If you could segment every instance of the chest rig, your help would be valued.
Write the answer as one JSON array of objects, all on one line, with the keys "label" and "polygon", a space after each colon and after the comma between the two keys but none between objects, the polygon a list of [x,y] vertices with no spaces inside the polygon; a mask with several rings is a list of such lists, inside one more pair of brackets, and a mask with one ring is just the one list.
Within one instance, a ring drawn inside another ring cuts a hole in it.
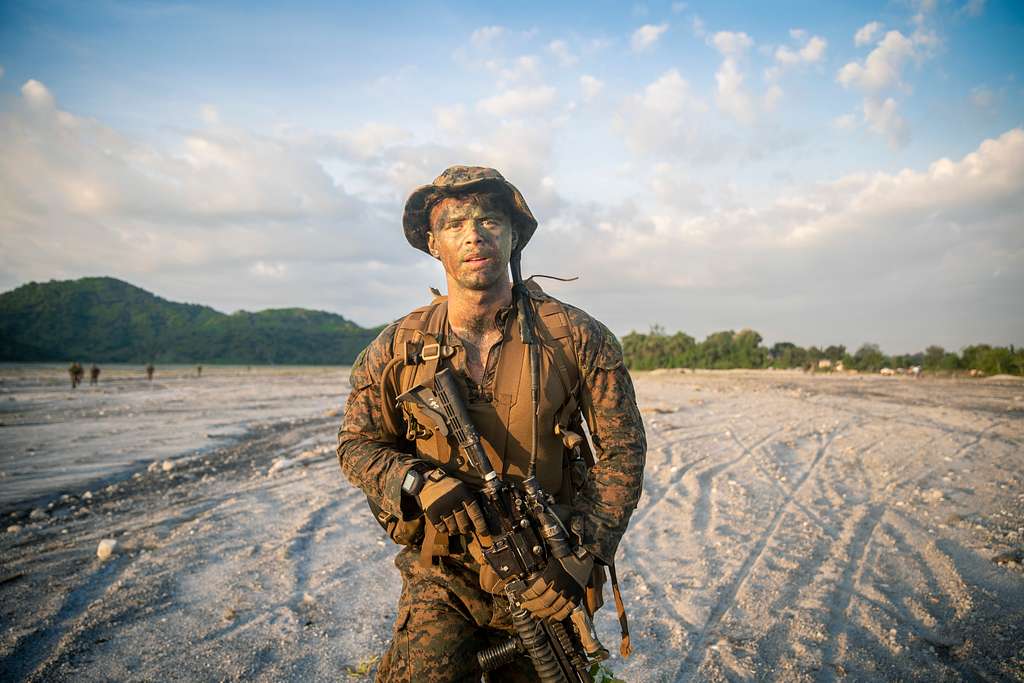
[{"label": "chest rig", "polygon": [[[582,433],[578,396],[581,378],[568,317],[562,304],[544,295],[540,287],[531,282],[527,284],[537,323],[535,333],[540,340],[536,476],[544,490],[554,495],[557,502],[568,506],[593,460]],[[470,416],[480,435],[487,456],[498,475],[520,481],[527,477],[534,428],[531,400],[531,384],[528,351],[516,328],[514,315],[506,317],[493,381],[479,395],[469,396],[466,387],[460,385]],[[382,406],[393,407],[397,396],[420,385],[430,386],[434,375],[460,351],[454,339],[448,339],[447,297],[437,294],[431,304],[416,309],[399,322],[393,342],[393,359],[381,377]],[[417,456],[472,484],[480,484],[479,474],[459,451],[458,446],[442,435],[428,415],[417,406],[404,401],[399,409],[384,411],[385,426],[414,446]]]},{"label": "chest rig", "polygon": [[[568,315],[561,303],[546,296],[533,280],[525,282],[534,311],[534,331],[539,343],[536,476],[543,489],[555,497],[555,512],[578,533],[568,518],[576,492],[582,487],[595,460],[582,428],[583,420],[578,399],[582,378]],[[404,401],[396,408],[396,397],[411,389],[432,383],[434,376],[459,351],[447,340],[447,297],[432,289],[435,296],[430,304],[416,309],[400,321],[393,340],[392,359],[381,374],[380,401],[385,429],[405,441],[418,457],[437,464],[449,474],[475,485],[482,481],[474,468],[463,458],[457,445],[448,440],[418,406]],[[486,394],[467,401],[465,386],[459,388],[491,465],[500,476],[522,481],[528,472],[533,435],[532,390],[527,347],[515,328],[516,316],[510,315],[505,318],[501,347],[494,378]],[[421,542],[429,556],[447,555],[445,547],[423,537],[422,519],[407,523],[390,517],[371,502],[371,507],[390,536],[401,544]],[[621,653],[627,657],[630,651],[628,626],[613,559],[608,566],[622,635]],[[586,592],[586,604],[592,615],[603,605],[604,567],[596,564]]]}]

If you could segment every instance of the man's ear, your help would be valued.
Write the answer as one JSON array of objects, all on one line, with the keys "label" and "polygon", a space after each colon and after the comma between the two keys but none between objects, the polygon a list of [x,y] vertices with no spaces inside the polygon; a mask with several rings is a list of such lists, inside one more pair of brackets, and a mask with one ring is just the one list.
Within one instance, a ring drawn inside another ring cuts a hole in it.
[{"label": "man's ear", "polygon": [[435,243],[435,238],[432,230],[427,230],[427,244],[428,250],[433,257],[438,258],[439,256]]},{"label": "man's ear", "polygon": [[518,244],[519,239],[519,235],[517,230],[513,227],[512,232],[511,243],[512,249],[514,252]]}]

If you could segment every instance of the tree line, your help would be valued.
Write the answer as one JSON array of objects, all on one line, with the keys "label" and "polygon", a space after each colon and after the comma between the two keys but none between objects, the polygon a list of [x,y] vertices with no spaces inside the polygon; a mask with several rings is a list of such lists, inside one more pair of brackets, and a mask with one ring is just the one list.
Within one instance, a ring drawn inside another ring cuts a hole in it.
[{"label": "tree line", "polygon": [[363,328],[339,315],[322,311],[292,308],[225,314],[207,306],[169,301],[123,281],[105,277],[43,283],[29,283],[0,295],[0,361],[59,361],[145,363],[313,364],[317,365],[350,364],[382,328]]},{"label": "tree line", "polygon": [[711,333],[702,343],[682,331],[669,335],[659,326],[655,326],[647,333],[632,332],[621,339],[627,367],[638,370],[669,368],[730,369],[792,368],[815,369],[822,359],[861,372],[877,372],[884,368],[910,368],[917,365],[926,371],[949,373],[976,371],[988,375],[1005,374],[1024,375],[1024,348],[994,346],[983,344],[966,346],[958,353],[933,345],[920,352],[891,356],[884,353],[877,344],[865,343],[851,354],[844,345],[802,347],[790,342],[778,342],[769,347],[763,345],[763,337],[757,332],[748,328],[738,332],[730,330]]}]

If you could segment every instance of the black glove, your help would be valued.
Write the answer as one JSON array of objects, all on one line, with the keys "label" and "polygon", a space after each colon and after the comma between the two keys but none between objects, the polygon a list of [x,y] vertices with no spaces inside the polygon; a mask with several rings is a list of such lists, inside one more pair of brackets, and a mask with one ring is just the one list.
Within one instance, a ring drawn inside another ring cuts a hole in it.
[{"label": "black glove", "polygon": [[[523,607],[530,611],[533,616],[539,618],[549,618],[553,621],[561,621],[567,618],[583,599],[586,587],[570,574],[557,559],[552,558],[540,576],[534,579],[521,595]],[[592,567],[592,558],[587,559]]]},{"label": "black glove", "polygon": [[426,476],[423,486],[418,494],[417,499],[426,519],[441,533],[471,535],[475,531],[486,534],[487,528],[483,514],[475,495],[466,484],[457,478],[448,476],[440,469],[435,469]]}]

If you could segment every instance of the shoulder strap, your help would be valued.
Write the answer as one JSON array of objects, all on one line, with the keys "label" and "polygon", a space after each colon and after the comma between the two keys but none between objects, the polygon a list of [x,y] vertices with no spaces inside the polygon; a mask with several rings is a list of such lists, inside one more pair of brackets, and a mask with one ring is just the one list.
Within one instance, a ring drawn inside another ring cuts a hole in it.
[{"label": "shoulder strap", "polygon": [[567,392],[571,395],[575,395],[580,379],[579,358],[568,315],[562,303],[546,294],[536,282],[531,279],[525,283],[535,303],[537,314],[536,318],[540,324],[541,334],[555,354],[555,364]]},{"label": "shoulder strap", "polygon": [[444,328],[447,317],[447,296],[441,295],[431,287],[431,293],[435,295],[431,303],[417,308],[401,319],[393,340],[393,355],[397,357],[406,353],[405,343],[410,341],[417,342],[425,335],[430,335],[438,340],[443,336]]},{"label": "shoulder strap", "polygon": [[[430,289],[435,298],[430,304],[416,308],[400,320],[392,341],[392,357],[382,375],[380,382],[380,400],[385,427],[393,433],[399,433],[400,428],[397,417],[388,407],[393,405],[396,397],[405,389],[410,387],[400,387],[403,368],[410,364],[423,362],[423,349],[438,341],[438,331],[442,329],[447,315],[447,297],[440,295],[436,290]],[[436,346],[440,354],[440,345]]]}]

